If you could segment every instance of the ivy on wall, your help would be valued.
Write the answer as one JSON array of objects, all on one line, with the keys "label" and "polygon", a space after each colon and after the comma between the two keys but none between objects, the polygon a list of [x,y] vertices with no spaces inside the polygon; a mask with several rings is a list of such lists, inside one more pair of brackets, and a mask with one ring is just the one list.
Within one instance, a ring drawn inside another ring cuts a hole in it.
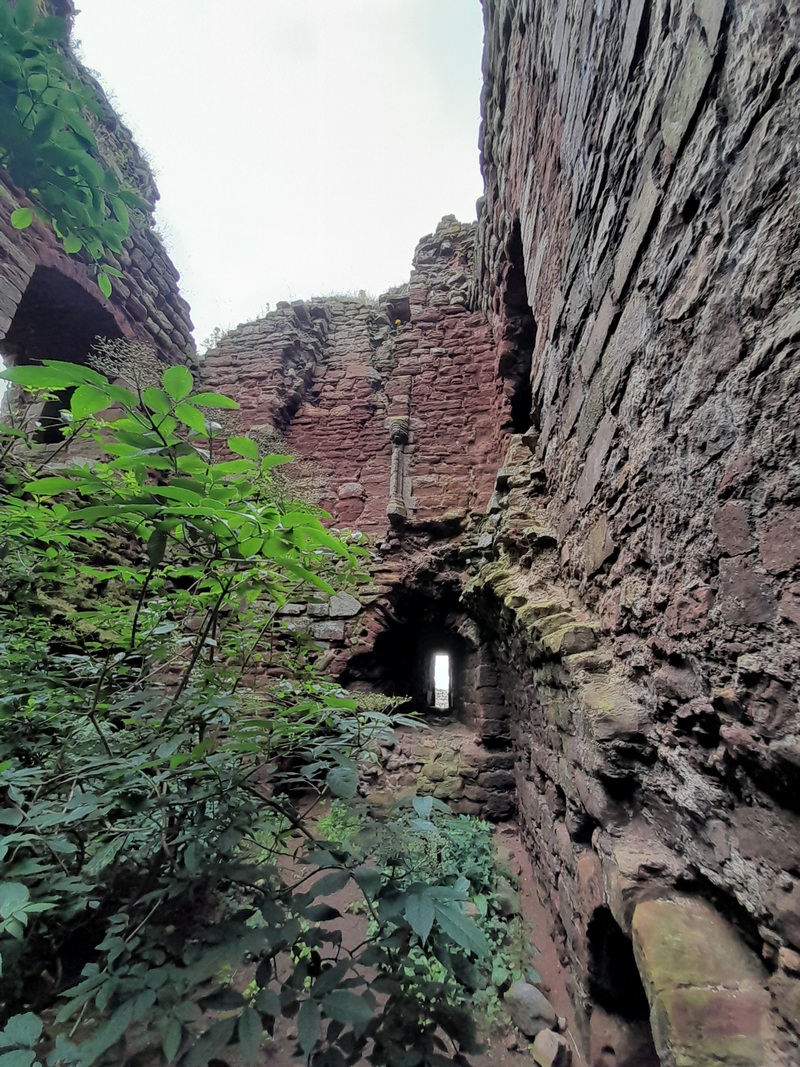
[{"label": "ivy on wall", "polygon": [[130,209],[149,210],[149,205],[124,184],[103,160],[90,122],[103,113],[92,89],[77,80],[61,47],[69,36],[68,22],[56,16],[41,16],[35,0],[19,0],[14,6],[7,0],[0,0],[0,163],[16,186],[22,189],[34,206],[18,208],[11,213],[12,226],[21,230],[31,225],[35,216],[52,225],[67,254],[85,253],[93,263],[100,289],[108,297],[111,293],[111,276],[120,277],[119,270],[103,262],[108,253],[120,253],[131,228]]}]

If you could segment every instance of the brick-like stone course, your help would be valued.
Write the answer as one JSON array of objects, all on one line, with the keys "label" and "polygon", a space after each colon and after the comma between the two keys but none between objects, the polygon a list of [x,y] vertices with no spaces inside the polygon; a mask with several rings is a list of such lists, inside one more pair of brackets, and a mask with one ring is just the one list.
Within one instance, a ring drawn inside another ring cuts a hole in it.
[{"label": "brick-like stone course", "polygon": [[[590,1005],[587,932],[591,914],[581,889],[580,860],[597,852],[600,828],[624,841],[651,841],[651,885],[711,892],[720,910],[744,928],[774,969],[778,953],[797,949],[800,872],[791,842],[798,831],[798,676],[800,672],[797,425],[800,421],[797,192],[792,175],[800,131],[796,42],[800,28],[798,5],[699,2],[572,5],[562,1],[486,0],[482,157],[487,190],[479,227],[475,290],[500,347],[509,333],[509,265],[522,272],[531,319],[532,450],[511,456],[518,489],[502,477],[485,525],[493,529],[491,545],[472,558],[467,604],[492,640],[518,760],[519,803],[544,891],[561,915],[565,955],[575,966],[577,998]],[[771,978],[781,1037],[764,1062],[796,1062],[797,998],[789,970]],[[586,650],[571,656],[544,613],[564,619],[564,634],[591,633]],[[742,1007],[742,1050],[718,1055],[719,1063],[757,1062]],[[552,534],[533,550],[517,533],[527,521]],[[760,1035],[768,1003],[760,991],[753,1024]],[[673,1062],[701,1062],[700,1044]],[[678,1027],[676,1005],[661,1021]]]}]

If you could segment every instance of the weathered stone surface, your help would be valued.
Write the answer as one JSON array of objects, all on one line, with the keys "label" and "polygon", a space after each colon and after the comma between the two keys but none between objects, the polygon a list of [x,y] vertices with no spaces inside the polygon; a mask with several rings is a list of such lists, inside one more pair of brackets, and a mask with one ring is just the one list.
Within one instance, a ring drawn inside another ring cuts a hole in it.
[{"label": "weathered stone surface", "polygon": [[589,735],[598,742],[607,742],[617,738],[626,738],[640,735],[647,727],[647,720],[644,710],[632,701],[629,694],[620,687],[608,682],[592,682],[583,687],[581,691],[581,699],[586,709],[586,724]]},{"label": "weathered stone surface", "polygon": [[764,980],[763,969],[757,959],[744,945],[733,930],[709,904],[699,899],[662,899],[643,902],[637,906],[633,919],[633,939],[639,965],[646,986],[653,995],[682,986],[704,987],[709,986],[736,990],[761,988]]},{"label": "weathered stone surface", "polygon": [[764,1067],[767,1045],[764,1032],[770,1005],[767,989],[757,989],[744,991],[689,988],[666,991],[657,998],[651,1018],[654,1040],[662,1063],[673,1063],[682,1067],[706,1067],[718,1064],[733,1067]]},{"label": "weathered stone surface", "polygon": [[602,859],[602,870],[606,901],[616,921],[624,933],[630,937],[635,908],[643,901],[663,897],[686,873],[685,867],[648,827],[640,826],[620,840],[604,834],[598,840],[597,847]]},{"label": "weathered stone surface", "polygon": [[331,618],[349,618],[358,614],[362,608],[361,602],[353,595],[346,593],[338,593],[331,597],[328,608],[328,612]]},{"label": "weathered stone surface", "polygon": [[800,562],[800,508],[791,508],[779,507],[772,511],[759,526],[760,542],[760,553],[766,569],[773,574],[781,574],[795,568]]},{"label": "weathered stone surface", "polygon": [[742,504],[730,502],[723,505],[717,510],[714,520],[714,529],[721,549],[724,554],[733,556],[750,551],[752,547],[752,540],[749,529],[746,510]]},{"label": "weathered stone surface", "polygon": [[[569,910],[582,908],[570,847],[595,848],[597,822],[623,839],[640,812],[684,873],[694,868],[773,940],[793,945],[798,746],[796,678],[800,669],[800,586],[796,456],[800,407],[797,249],[800,245],[793,154],[800,132],[797,87],[776,73],[776,63],[795,64],[790,43],[800,34],[800,10],[717,0],[680,0],[665,23],[647,3],[575,8],[554,0],[527,7],[507,0],[485,0],[487,78],[481,146],[487,193],[480,217],[477,288],[499,343],[519,320],[508,298],[517,277],[536,327],[531,378],[546,496],[533,487],[513,503],[515,526],[529,517],[557,532],[557,552],[527,555],[502,533],[512,504],[499,492],[492,516],[505,555],[501,574],[480,573],[473,601],[500,649],[512,737],[531,778],[521,789],[520,806],[545,896],[557,886]],[[624,683],[647,743],[639,745],[623,728],[601,744],[579,694],[588,673],[542,662],[537,617],[521,605],[547,599],[559,602],[559,611],[593,624],[602,667],[590,676]],[[615,914],[628,925],[635,894],[672,873],[668,865],[614,881]],[[578,973],[586,967],[583,912],[563,946]],[[566,814],[543,800],[549,786],[563,791]]]},{"label": "weathered stone surface", "polygon": [[313,637],[320,640],[329,641],[340,641],[344,640],[345,632],[345,627],[343,622],[331,620],[327,621],[314,622],[310,624],[310,631]]},{"label": "weathered stone surface", "polygon": [[610,534],[607,518],[602,516],[590,531],[587,539],[585,552],[586,568],[587,575],[591,575],[600,569],[603,565],[614,553],[617,547]]},{"label": "weathered stone surface", "polygon": [[662,114],[662,134],[666,147],[673,153],[677,153],[686,132],[694,116],[703,94],[713,63],[707,42],[696,32],[690,35],[672,84],[668,91]]},{"label": "weathered stone surface", "polygon": [[549,1029],[539,1031],[535,1037],[531,1051],[534,1061],[541,1067],[570,1067],[572,1060],[572,1051],[566,1039],[561,1035]]},{"label": "weathered stone surface", "polygon": [[[393,523],[454,523],[487,504],[499,461],[500,425],[508,406],[496,387],[489,325],[468,306],[466,291],[474,253],[475,225],[462,225],[449,215],[418,246],[408,290],[385,293],[380,306],[363,300],[329,299],[281,306],[257,322],[232,330],[203,361],[206,386],[225,388],[241,402],[241,418],[248,426],[274,427],[286,437],[287,450],[299,458],[301,488],[332,515],[335,525],[385,537]],[[464,417],[463,396],[471,397],[469,417]]]},{"label": "weathered stone surface", "polygon": [[556,1028],[558,1017],[544,994],[534,986],[522,980],[513,983],[504,995],[503,1003],[513,1024],[528,1037],[535,1038],[541,1031]]},{"label": "weathered stone surface", "polygon": [[761,574],[754,568],[748,559],[720,560],[718,608],[725,621],[734,626],[751,627],[771,623],[776,613],[775,596],[765,576]]},{"label": "weathered stone surface", "polygon": [[686,899],[644,901],[635,908],[632,927],[634,950],[651,1006],[651,1021],[655,1043],[662,1063],[700,1067],[713,1063],[742,1067],[762,1067],[769,1039],[769,994],[765,987],[767,977],[758,959],[744,945],[730,926],[705,901]]},{"label": "weathered stone surface", "polygon": [[278,614],[282,616],[300,616],[306,609],[306,605],[299,603],[287,603],[278,609]]}]

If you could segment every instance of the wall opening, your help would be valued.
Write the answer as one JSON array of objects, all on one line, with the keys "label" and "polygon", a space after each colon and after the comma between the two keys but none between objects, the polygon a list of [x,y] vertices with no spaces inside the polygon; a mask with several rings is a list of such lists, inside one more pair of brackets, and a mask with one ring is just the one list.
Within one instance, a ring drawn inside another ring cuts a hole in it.
[{"label": "wall opening", "polygon": [[631,942],[614,919],[609,908],[604,906],[595,910],[587,928],[589,993],[594,1006],[590,1025],[592,1045],[599,1045],[605,1059],[600,1061],[616,1067],[659,1067],[660,1062],[654,1046],[649,1021],[649,1005],[635,959]]},{"label": "wall opening", "polygon": [[387,313],[392,324],[396,325],[400,325],[409,323],[411,318],[410,307],[410,299],[408,295],[403,294],[392,296],[387,302]]},{"label": "wall opening", "polygon": [[[91,349],[98,337],[117,339],[123,336],[113,315],[95,298],[80,285],[54,268],[39,266],[35,270],[17,308],[6,335],[0,342],[0,352],[6,366],[37,364],[48,358],[84,364]],[[59,413],[68,403],[70,393],[66,392],[30,413],[40,425],[39,443],[53,443],[61,440],[61,421]]]},{"label": "wall opening", "polygon": [[433,654],[434,696],[434,707],[440,711],[448,711],[451,706],[451,682],[450,657],[448,653],[437,653]]},{"label": "wall opening", "polygon": [[390,694],[407,696],[416,710],[435,719],[464,719],[465,678],[472,664],[473,650],[469,641],[458,631],[466,620],[458,607],[457,593],[437,589],[434,593],[418,590],[404,591],[394,604],[384,606],[385,628],[376,638],[372,647],[351,657],[342,677],[343,684],[361,683]]},{"label": "wall opening", "polygon": [[601,907],[595,911],[590,921],[587,932],[590,956],[589,975],[591,997],[607,1011],[629,1018],[649,1018],[649,1006],[635,960],[632,945],[614,919],[609,908]]},{"label": "wall opening", "polygon": [[507,247],[507,263],[503,296],[505,325],[502,352],[499,366],[500,372],[505,381],[505,391],[509,402],[511,429],[512,433],[525,433],[536,421],[533,407],[532,376],[532,359],[536,338],[536,323],[528,300],[521,229],[518,218],[512,228]]}]

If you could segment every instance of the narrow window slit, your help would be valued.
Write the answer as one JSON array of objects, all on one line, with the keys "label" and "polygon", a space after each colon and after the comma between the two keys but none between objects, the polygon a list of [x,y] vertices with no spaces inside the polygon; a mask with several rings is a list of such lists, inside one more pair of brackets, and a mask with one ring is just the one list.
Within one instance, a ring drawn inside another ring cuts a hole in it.
[{"label": "narrow window slit", "polygon": [[434,658],[434,707],[438,710],[449,710],[451,706],[451,685],[450,656],[445,653],[435,653]]}]

